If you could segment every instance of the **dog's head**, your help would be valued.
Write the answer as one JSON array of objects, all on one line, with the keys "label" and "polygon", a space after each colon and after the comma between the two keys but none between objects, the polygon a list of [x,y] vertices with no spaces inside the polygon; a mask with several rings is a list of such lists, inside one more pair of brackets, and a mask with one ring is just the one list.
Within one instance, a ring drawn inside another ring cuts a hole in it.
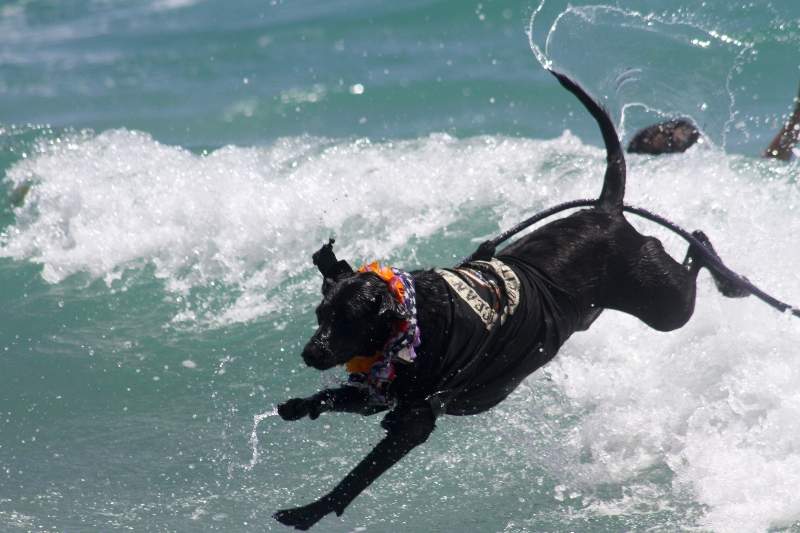
[{"label": "dog's head", "polygon": [[322,289],[323,299],[316,311],[319,328],[304,348],[302,356],[306,364],[320,370],[326,370],[338,364],[343,364],[359,354],[369,356],[384,347],[391,333],[393,322],[408,318],[408,313],[404,306],[393,297],[386,283],[375,273],[355,273],[345,261],[337,261],[332,251],[333,239],[312,256],[324,278]]}]

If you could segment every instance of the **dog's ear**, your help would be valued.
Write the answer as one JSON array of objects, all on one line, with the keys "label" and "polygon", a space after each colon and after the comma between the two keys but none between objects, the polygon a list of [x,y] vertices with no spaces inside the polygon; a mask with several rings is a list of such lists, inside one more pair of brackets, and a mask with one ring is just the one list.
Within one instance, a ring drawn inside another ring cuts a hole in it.
[{"label": "dog's ear", "polygon": [[353,270],[347,262],[343,260],[338,260],[332,250],[335,240],[331,238],[328,243],[324,245],[316,252],[312,256],[312,261],[318,268],[324,279],[322,289],[324,295],[335,282],[338,277],[343,274],[352,274]]},{"label": "dog's ear", "polygon": [[323,296],[327,295],[328,291],[339,281],[346,276],[350,274],[344,273],[338,274],[335,278],[327,277],[324,278],[323,283],[321,289]]},{"label": "dog's ear", "polygon": [[380,308],[378,314],[379,317],[386,317],[398,320],[408,319],[410,315],[408,311],[404,305],[393,297],[392,295],[387,293],[387,294],[382,295]]},{"label": "dog's ear", "polygon": [[335,241],[332,237],[328,243],[324,245],[316,252],[312,256],[313,264],[317,266],[322,275],[326,278],[334,279],[339,275],[345,273],[353,273],[353,270],[347,262],[343,260],[338,260],[332,250]]}]

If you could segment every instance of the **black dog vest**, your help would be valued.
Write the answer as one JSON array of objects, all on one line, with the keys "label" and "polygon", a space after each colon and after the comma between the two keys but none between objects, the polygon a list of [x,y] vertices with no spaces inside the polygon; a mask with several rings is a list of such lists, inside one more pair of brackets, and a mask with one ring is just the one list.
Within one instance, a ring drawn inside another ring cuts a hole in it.
[{"label": "black dog vest", "polygon": [[393,396],[400,402],[417,403],[424,397],[437,414],[466,415],[486,411],[506,398],[526,377],[552,359],[560,347],[576,329],[581,313],[577,300],[559,287],[534,265],[510,256],[501,256],[490,261],[473,261],[457,269],[438,271],[446,283],[450,295],[452,319],[448,334],[447,352],[442,357],[428,358],[421,357],[412,365],[408,365],[410,373],[393,384]]}]

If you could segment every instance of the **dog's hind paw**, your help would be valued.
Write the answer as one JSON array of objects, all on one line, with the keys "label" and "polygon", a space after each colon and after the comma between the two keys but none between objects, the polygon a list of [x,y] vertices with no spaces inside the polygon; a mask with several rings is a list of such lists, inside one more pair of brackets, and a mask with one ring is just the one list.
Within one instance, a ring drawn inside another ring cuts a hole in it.
[{"label": "dog's hind paw", "polygon": [[[750,292],[740,287],[732,281],[706,265],[702,265],[707,267],[715,283],[717,290],[724,296],[728,298],[743,298],[749,296]],[[691,233],[696,238],[716,257],[719,259],[719,257],[711,243],[709,238],[701,230],[697,230]]]},{"label": "dog's hind paw", "polygon": [[751,293],[735,284],[726,278],[715,274],[717,273],[712,270],[712,276],[718,291],[724,296],[728,298],[743,298],[749,296]]},{"label": "dog's hind paw", "polygon": [[309,529],[326,515],[332,512],[339,514],[331,503],[325,498],[310,504],[299,508],[278,511],[273,516],[276,520],[285,525],[294,527],[296,529],[304,531]]}]

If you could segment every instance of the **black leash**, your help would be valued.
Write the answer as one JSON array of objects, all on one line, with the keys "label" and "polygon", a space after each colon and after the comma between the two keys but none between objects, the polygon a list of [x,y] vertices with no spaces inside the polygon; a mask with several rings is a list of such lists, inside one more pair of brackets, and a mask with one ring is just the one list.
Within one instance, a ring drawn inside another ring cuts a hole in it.
[{"label": "black leash", "polygon": [[[641,208],[624,205],[624,211],[633,213],[665,227],[676,233],[695,247],[696,251],[705,260],[705,264],[713,269],[739,287],[752,294],[774,308],[782,312],[790,311],[792,315],[800,317],[800,310],[773,297],[758,288],[745,278],[726,267],[718,257],[707,248],[696,238],[687,231],[661,216]],[[591,207],[596,205],[596,200],[579,199],[567,202],[547,209],[529,218],[494,238],[490,241],[496,246],[504,242],[519,232],[540,221],[559,212],[578,207]],[[473,254],[461,261],[457,266],[461,266],[473,259]]]}]

